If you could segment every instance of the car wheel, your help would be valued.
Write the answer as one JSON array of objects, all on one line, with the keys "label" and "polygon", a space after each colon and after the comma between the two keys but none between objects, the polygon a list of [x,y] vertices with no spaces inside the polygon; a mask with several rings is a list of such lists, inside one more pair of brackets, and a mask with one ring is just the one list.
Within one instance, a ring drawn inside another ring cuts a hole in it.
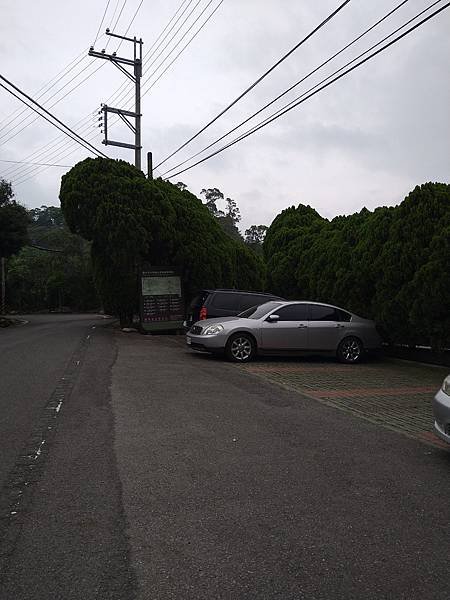
[{"label": "car wheel", "polygon": [[340,362],[351,364],[359,362],[362,358],[364,350],[362,342],[358,338],[354,337],[348,337],[340,342],[337,352],[337,356]]},{"label": "car wheel", "polygon": [[252,337],[244,333],[237,333],[230,337],[226,346],[226,356],[230,361],[243,363],[248,362],[254,357],[256,349],[255,343]]}]

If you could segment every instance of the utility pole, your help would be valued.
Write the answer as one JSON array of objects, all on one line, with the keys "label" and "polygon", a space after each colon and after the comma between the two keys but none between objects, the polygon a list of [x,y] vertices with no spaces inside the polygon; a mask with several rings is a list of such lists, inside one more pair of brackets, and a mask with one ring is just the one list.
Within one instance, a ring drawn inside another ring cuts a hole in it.
[{"label": "utility pole", "polygon": [[0,314],[6,314],[6,277],[5,268],[6,258],[2,256],[1,261],[1,299]]},{"label": "utility pole", "polygon": [[[106,34],[113,37],[132,42],[134,46],[134,58],[130,59],[122,57],[118,57],[115,52],[108,54],[103,50],[100,52],[95,51],[93,46],[89,50],[89,56],[105,59],[111,62],[135,84],[135,108],[134,112],[118,108],[110,107],[103,103],[100,112],[104,115],[98,120],[103,120],[103,130],[105,138],[102,143],[106,145],[118,146],[135,150],[135,166],[141,171],[141,92],[140,85],[142,74],[142,47],[143,43],[142,39],[125,37],[112,33],[106,28]],[[116,141],[108,139],[108,124],[107,119],[108,113],[118,114],[119,116],[134,134],[135,138],[135,144],[130,144]],[[127,70],[126,66],[133,66],[133,73]],[[134,125],[129,119],[134,119]]]},{"label": "utility pole", "polygon": [[147,175],[148,179],[153,179],[153,165],[152,152],[147,152]]}]

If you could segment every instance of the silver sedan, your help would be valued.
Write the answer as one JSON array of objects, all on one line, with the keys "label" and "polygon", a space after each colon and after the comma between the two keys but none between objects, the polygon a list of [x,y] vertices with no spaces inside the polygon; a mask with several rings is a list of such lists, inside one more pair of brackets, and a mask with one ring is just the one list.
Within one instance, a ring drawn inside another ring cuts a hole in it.
[{"label": "silver sedan", "polygon": [[433,404],[433,409],[435,420],[434,426],[437,434],[450,445],[450,374],[444,381],[441,388],[434,397]]},{"label": "silver sedan", "polygon": [[382,342],[376,330],[374,322],[360,317],[336,306],[321,303],[301,301],[282,302],[272,301],[257,307],[253,307],[235,317],[208,319],[196,322],[187,333],[186,340],[189,347],[195,350],[213,353],[225,353],[229,360],[243,363],[250,361],[256,354],[272,354],[329,353],[336,355],[340,361],[347,363],[355,363],[360,361],[366,351],[378,349]]}]

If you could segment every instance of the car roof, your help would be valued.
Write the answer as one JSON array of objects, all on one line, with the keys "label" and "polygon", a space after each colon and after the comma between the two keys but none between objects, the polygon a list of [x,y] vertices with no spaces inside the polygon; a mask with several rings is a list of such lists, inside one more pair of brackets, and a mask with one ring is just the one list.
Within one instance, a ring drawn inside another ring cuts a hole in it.
[{"label": "car roof", "polygon": [[219,292],[246,294],[265,296],[272,298],[276,298],[282,301],[286,301],[284,299],[268,292],[258,292],[246,290],[231,289],[223,288],[216,288],[214,289],[204,289],[201,291],[210,293]]},{"label": "car roof", "polygon": [[355,313],[353,313],[347,309],[345,309],[336,305],[332,305],[328,303],[324,302],[311,301],[307,300],[292,300],[288,301],[282,301],[283,305],[296,304],[306,304],[313,305],[326,306],[332,308],[338,309],[353,315]]}]

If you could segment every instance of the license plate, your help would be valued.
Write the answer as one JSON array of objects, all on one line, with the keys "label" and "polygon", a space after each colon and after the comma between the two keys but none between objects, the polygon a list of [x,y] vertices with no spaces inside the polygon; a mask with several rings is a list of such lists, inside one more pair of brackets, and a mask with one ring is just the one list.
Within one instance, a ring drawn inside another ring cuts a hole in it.
[{"label": "license plate", "polygon": [[191,339],[192,338],[188,337],[186,339],[187,344],[190,345],[191,345],[192,341],[191,343]]}]

